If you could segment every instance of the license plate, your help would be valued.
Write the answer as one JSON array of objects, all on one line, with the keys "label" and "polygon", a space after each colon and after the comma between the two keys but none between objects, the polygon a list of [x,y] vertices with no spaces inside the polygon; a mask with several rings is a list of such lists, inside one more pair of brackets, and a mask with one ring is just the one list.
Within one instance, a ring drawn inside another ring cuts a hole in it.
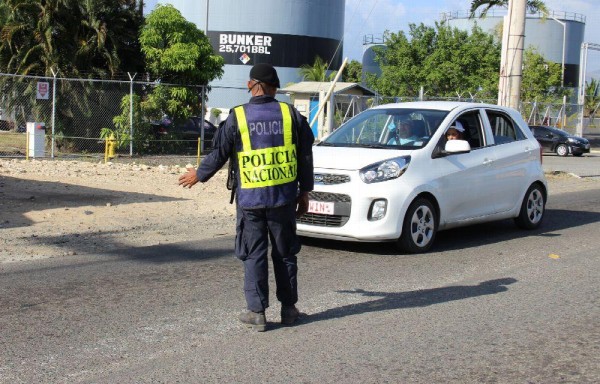
[{"label": "license plate", "polygon": [[332,202],[309,201],[309,205],[308,210],[309,213],[313,213],[329,215],[333,215],[334,213],[334,203]]}]

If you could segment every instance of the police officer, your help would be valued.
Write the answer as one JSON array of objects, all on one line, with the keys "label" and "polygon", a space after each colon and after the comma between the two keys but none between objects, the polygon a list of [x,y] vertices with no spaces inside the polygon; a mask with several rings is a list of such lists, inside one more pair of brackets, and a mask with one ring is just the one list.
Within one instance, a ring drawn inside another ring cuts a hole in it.
[{"label": "police officer", "polygon": [[244,288],[248,310],[240,315],[240,321],[258,331],[266,330],[265,310],[269,305],[268,266],[268,247],[270,239],[272,251],[271,255],[276,284],[276,297],[281,303],[281,324],[292,325],[300,315],[295,305],[298,300],[297,271],[297,254],[301,248],[296,233],[296,219],[308,211],[308,194],[314,186],[312,151],[314,136],[305,118],[293,107],[286,103],[278,102],[274,97],[280,82],[275,68],[271,64],[261,63],[252,67],[247,87],[252,96],[249,103],[233,108],[223,127],[218,130],[214,150],[202,162],[197,170],[191,169],[179,178],[179,185],[190,188],[199,181],[207,182],[229,159],[235,173],[236,210],[237,214],[235,254],[243,262],[245,271]]}]

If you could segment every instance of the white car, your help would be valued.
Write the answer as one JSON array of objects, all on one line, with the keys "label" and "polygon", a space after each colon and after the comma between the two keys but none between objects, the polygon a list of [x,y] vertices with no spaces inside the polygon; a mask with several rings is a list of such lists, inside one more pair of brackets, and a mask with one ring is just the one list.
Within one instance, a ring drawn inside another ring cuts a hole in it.
[{"label": "white car", "polygon": [[[426,252],[433,244],[438,230],[513,217],[520,228],[531,229],[538,227],[543,219],[547,197],[547,185],[542,167],[540,146],[517,111],[501,106],[475,103],[426,101],[383,105],[361,112],[313,147],[315,186],[309,197],[309,212],[298,221],[298,234],[302,236],[366,242],[395,241],[401,250],[408,253]],[[445,133],[452,126],[462,130],[462,140],[446,140]]]}]

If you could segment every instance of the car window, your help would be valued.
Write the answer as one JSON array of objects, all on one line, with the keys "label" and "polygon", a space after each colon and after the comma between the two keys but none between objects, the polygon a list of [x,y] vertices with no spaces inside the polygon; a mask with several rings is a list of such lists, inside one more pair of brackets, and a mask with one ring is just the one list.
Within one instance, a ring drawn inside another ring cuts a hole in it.
[{"label": "car window", "polygon": [[534,135],[534,136],[539,137],[546,137],[550,132],[549,130],[543,127],[536,126],[531,128]]},{"label": "car window", "polygon": [[495,144],[502,144],[524,139],[525,137],[523,133],[516,127],[516,125],[509,116],[501,112],[492,110],[485,110],[489,120],[493,135]]},{"label": "car window", "polygon": [[569,135],[566,132],[556,128],[550,128],[549,130],[552,134],[556,136],[566,137]]},{"label": "car window", "polygon": [[483,131],[483,124],[482,126],[480,115],[478,110],[477,110],[464,113],[456,118],[455,122],[456,121],[460,122],[465,130],[464,134],[464,139],[468,141],[472,149],[476,149],[485,146],[485,143]]}]

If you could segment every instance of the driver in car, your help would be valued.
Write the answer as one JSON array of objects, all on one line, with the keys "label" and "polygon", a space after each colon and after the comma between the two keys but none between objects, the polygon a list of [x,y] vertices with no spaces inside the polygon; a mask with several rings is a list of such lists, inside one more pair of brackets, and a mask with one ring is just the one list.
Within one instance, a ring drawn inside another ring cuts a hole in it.
[{"label": "driver in car", "polygon": [[[412,126],[411,121],[405,120],[398,123],[398,127],[392,135],[388,143],[390,145],[398,145],[396,144],[402,145],[419,140],[420,138],[415,134]],[[392,127],[395,128],[395,126]]]}]

